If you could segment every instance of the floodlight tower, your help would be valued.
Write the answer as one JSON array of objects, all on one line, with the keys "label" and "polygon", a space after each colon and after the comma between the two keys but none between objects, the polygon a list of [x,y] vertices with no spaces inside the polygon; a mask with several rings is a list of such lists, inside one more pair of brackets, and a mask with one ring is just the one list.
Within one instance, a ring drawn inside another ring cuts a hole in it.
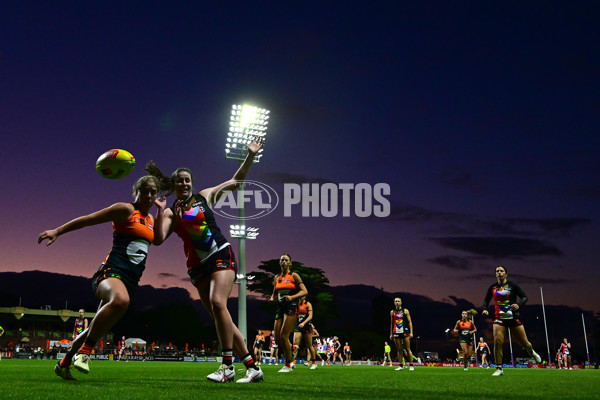
[{"label": "floodlight tower", "polygon": [[[269,116],[269,110],[245,104],[243,105],[233,105],[231,110],[230,123],[225,151],[226,158],[236,160],[242,164],[248,154],[246,146],[255,140],[264,141],[266,135]],[[237,237],[239,242],[238,279],[239,283],[238,308],[238,327],[246,343],[247,342],[246,303],[246,291],[247,283],[245,259],[245,239],[256,239],[258,228],[245,228],[245,213],[244,204],[242,200],[239,210],[239,222],[238,229],[231,228],[230,233],[232,237]],[[263,152],[262,147],[255,156],[253,162],[259,162]],[[240,191],[239,196],[243,197],[244,183],[237,189]],[[250,229],[257,229],[251,232]]]}]

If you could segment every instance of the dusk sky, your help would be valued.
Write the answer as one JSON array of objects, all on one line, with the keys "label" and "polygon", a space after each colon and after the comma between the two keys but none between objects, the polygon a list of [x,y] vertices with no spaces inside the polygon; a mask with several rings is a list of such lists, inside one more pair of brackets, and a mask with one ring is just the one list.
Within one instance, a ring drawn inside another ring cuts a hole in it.
[{"label": "dusk sky", "polygon": [[[389,184],[389,217],[302,217],[299,205],[285,218],[282,204],[270,214],[248,224],[260,228],[259,239],[247,242],[247,271],[286,252],[306,265],[323,269],[333,285],[363,284],[451,301],[448,296],[464,297],[480,306],[497,264],[507,265],[510,278],[521,285],[533,303],[540,303],[540,285],[546,304],[565,304],[599,312],[600,208],[600,66],[599,3],[595,1],[560,2],[375,1],[231,2],[174,1],[82,2],[11,1],[0,6],[0,159],[5,211],[0,232],[0,271],[40,270],[91,277],[111,247],[112,233],[109,223],[66,234],[49,247],[37,245],[38,233],[119,201],[131,201],[131,185],[144,174],[143,166],[152,159],[167,173],[182,165],[193,169],[197,191],[230,179],[239,164],[223,157],[231,105],[248,101],[272,111],[263,158],[251,168],[248,178],[271,186],[283,197],[285,183]],[[141,283],[161,287],[181,286],[190,290],[181,241],[174,234],[163,246],[151,248],[147,268]],[[127,149],[138,161],[132,174],[116,182],[98,176],[94,164],[100,153],[113,148]],[[232,221],[222,218],[217,221],[225,232]]]}]

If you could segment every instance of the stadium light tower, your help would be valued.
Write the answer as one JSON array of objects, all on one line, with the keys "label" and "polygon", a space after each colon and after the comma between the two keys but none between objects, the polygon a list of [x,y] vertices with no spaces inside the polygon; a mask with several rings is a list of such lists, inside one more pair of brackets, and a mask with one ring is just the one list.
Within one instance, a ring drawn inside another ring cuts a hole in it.
[{"label": "stadium light tower", "polygon": [[[232,106],[225,151],[227,159],[232,159],[243,163],[247,154],[246,146],[255,140],[264,141],[266,135],[269,116],[269,110],[245,104]],[[237,229],[231,228],[230,233],[232,237],[237,237],[239,242],[238,279],[239,283],[238,302],[238,327],[247,345],[246,298],[247,281],[245,259],[245,239],[256,239],[258,228],[239,229],[245,226],[245,216],[244,201],[239,209],[239,224]],[[263,150],[261,147],[252,162],[259,162],[262,156]],[[239,195],[243,197],[244,183],[237,189],[240,191]],[[257,229],[251,232],[250,229]]]}]

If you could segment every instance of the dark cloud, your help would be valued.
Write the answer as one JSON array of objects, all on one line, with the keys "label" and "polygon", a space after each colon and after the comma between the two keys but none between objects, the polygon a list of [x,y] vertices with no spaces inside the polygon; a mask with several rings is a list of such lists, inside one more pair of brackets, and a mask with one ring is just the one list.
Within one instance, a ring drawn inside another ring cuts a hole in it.
[{"label": "dark cloud", "polygon": [[454,270],[470,270],[471,262],[467,258],[463,257],[447,255],[445,256],[439,256],[426,260],[432,263],[440,265],[448,268]]},{"label": "dark cloud", "polygon": [[530,227],[537,231],[540,231],[548,233],[557,233],[565,236],[569,236],[572,229],[592,222],[592,220],[587,218],[548,218],[544,219],[522,218],[512,218],[504,220],[507,225],[514,228],[521,227],[525,228]]},{"label": "dark cloud", "polygon": [[177,275],[170,273],[159,273],[157,274],[159,278],[170,278],[177,277]]},{"label": "dark cloud", "polygon": [[463,251],[473,254],[487,256],[494,258],[529,257],[532,256],[559,256],[563,253],[553,244],[535,239],[531,239],[511,237],[444,237],[440,238],[430,238],[430,240],[446,248]]},{"label": "dark cloud", "polygon": [[[576,281],[568,279],[562,278],[557,278],[537,277],[515,273],[511,273],[510,266],[509,269],[508,279],[515,282],[519,284],[546,284],[553,285],[570,284],[574,284]],[[489,280],[491,285],[495,278],[493,270],[491,268],[489,273],[485,273],[465,276],[464,279],[476,281]]]},{"label": "dark cloud", "polygon": [[437,211],[395,201],[391,201],[390,217],[386,218],[376,218],[383,222],[410,222],[423,225],[428,232],[435,232],[447,235],[475,235],[532,236],[538,237],[547,235],[560,236],[570,236],[573,230],[582,226],[592,223],[593,219],[574,217],[552,218],[489,218],[462,213]]}]

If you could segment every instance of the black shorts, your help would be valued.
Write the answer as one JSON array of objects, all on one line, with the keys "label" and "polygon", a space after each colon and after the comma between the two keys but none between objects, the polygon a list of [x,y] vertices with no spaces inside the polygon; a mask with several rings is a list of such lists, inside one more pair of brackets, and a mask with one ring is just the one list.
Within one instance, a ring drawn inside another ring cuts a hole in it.
[{"label": "black shorts", "polygon": [[120,268],[117,266],[102,263],[92,278],[92,289],[95,296],[98,287],[101,282],[108,278],[116,278],[122,281],[126,288],[130,299],[132,299],[138,286],[140,276],[137,274],[127,270],[126,268]]},{"label": "black shorts", "polygon": [[391,336],[395,339],[401,339],[408,338],[410,336],[409,333],[405,332],[403,333],[395,333]]},{"label": "black shorts", "polygon": [[520,316],[515,316],[514,318],[510,319],[502,319],[498,318],[494,319],[493,324],[494,325],[498,325],[503,326],[508,328],[513,327],[522,326],[523,324],[520,318]]},{"label": "black shorts", "polygon": [[310,323],[308,323],[303,326],[305,327],[300,328],[298,324],[296,326],[294,331],[302,333],[303,335],[308,334],[312,332],[312,327]]},{"label": "black shorts", "polygon": [[470,346],[474,345],[473,344],[472,337],[470,334],[465,335],[461,334],[459,340],[460,343],[465,343]]},{"label": "black shorts", "polygon": [[237,265],[234,252],[230,244],[209,257],[202,265],[188,270],[188,273],[194,286],[196,286],[205,278],[217,271],[233,270],[235,274],[237,271]]},{"label": "black shorts", "polygon": [[285,315],[294,316],[298,317],[298,301],[295,299],[291,301],[277,301],[276,306],[275,315],[275,319],[281,319]]}]

